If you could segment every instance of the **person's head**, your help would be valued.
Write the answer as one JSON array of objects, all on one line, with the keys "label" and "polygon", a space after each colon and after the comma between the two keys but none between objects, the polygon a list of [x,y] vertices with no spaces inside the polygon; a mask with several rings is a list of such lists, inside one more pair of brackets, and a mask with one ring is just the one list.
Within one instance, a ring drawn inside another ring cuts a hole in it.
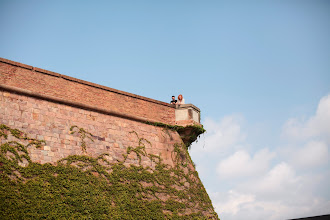
[{"label": "person's head", "polygon": [[181,101],[183,98],[182,94],[181,93],[178,97],[178,101],[179,99]]},{"label": "person's head", "polygon": [[175,100],[175,96],[172,96],[172,100]]}]

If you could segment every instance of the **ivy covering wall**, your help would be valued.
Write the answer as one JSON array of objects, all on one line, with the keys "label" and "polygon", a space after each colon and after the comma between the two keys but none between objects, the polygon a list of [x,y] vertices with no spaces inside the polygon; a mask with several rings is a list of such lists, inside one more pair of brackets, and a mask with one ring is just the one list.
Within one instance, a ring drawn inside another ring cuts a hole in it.
[{"label": "ivy covering wall", "polygon": [[[127,150],[122,159],[112,164],[107,159],[108,154],[103,154],[97,157],[92,157],[84,155],[72,155],[58,161],[56,165],[48,164],[42,164],[31,161],[27,148],[38,148],[44,145],[45,141],[31,138],[25,133],[2,124],[0,130],[1,147],[0,152],[0,219],[7,219],[218,219],[211,202],[194,168],[186,146],[182,144],[175,144],[172,155],[175,166],[171,166],[164,164],[159,156],[146,153],[146,145],[151,144],[145,139],[140,137],[136,132],[131,132],[136,135],[136,146],[127,146]],[[86,146],[84,140],[89,133],[83,129],[73,126],[71,132],[79,132],[82,139],[82,151],[86,151]],[[153,167],[141,166],[141,156],[147,157],[152,161]],[[139,163],[127,165],[126,160],[131,153],[135,156]]]}]

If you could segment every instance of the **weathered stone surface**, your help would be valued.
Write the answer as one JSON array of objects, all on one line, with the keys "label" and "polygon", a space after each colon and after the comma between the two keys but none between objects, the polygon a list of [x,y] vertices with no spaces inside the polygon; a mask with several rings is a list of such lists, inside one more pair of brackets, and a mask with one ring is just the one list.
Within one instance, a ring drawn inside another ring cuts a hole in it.
[{"label": "weathered stone surface", "polygon": [[200,109],[195,106],[191,104],[182,104],[176,106],[175,114],[175,118],[176,122],[181,121],[182,124],[182,121],[193,121],[193,123],[195,123],[199,124],[200,122]]},{"label": "weathered stone surface", "polygon": [[[23,89],[27,91],[35,92],[39,94],[46,95],[67,100],[100,107],[106,109],[125,114],[134,115],[150,120],[158,121],[163,123],[172,124],[175,122],[175,111],[174,107],[166,103],[118,90],[95,84],[63,75],[23,64],[0,58],[0,84]],[[43,106],[46,108],[50,108],[49,111],[54,112],[60,111],[63,116],[70,116],[77,112],[72,112],[71,107],[65,107],[59,110],[55,105],[50,104],[49,106]],[[97,114],[85,112],[84,118],[89,118],[92,120],[97,120]],[[41,109],[37,109],[37,106],[31,106],[35,108],[33,112],[37,114],[33,118],[37,121],[38,113]],[[5,96],[10,96],[10,93],[5,93]],[[16,103],[16,108],[21,105]]]},{"label": "weathered stone surface", "polygon": [[[26,65],[0,59],[0,125],[4,124],[27,133],[30,137],[45,140],[46,144],[40,148],[29,147],[28,152],[33,162],[57,164],[58,161],[71,155],[87,155],[95,158],[105,153],[109,154],[106,159],[111,163],[124,160],[124,155],[129,147],[144,146],[147,154],[159,156],[165,164],[174,167],[175,144],[179,144],[190,141],[192,129],[186,129],[179,132],[159,126],[147,124],[140,120],[132,120],[128,117],[119,117],[86,108],[79,108],[74,105],[59,103],[43,98],[39,98],[33,95],[29,96],[29,92],[23,93],[8,92],[1,85],[6,85],[75,102],[97,106],[137,117],[172,125],[199,125],[199,120],[193,112],[185,114],[180,122],[175,123],[175,109],[168,104],[83,81],[41,69],[36,70]],[[134,152],[127,156],[124,166],[138,165],[141,158],[141,166],[155,168],[156,163],[145,156],[138,157]],[[186,175],[189,169],[195,171],[193,164],[187,164]],[[28,162],[22,161],[20,166],[26,166]],[[167,199],[167,195],[158,195],[162,198]],[[185,182],[182,187],[190,187]]]},{"label": "weathered stone surface", "polygon": [[[168,164],[173,164],[166,158],[170,158],[170,152],[173,148],[173,144],[181,141],[180,136],[175,132],[170,130],[165,132],[163,128],[137,122],[108,115],[104,115],[93,112],[93,118],[89,117],[91,112],[70,107],[68,110],[66,105],[57,104],[56,111],[50,112],[49,109],[56,109],[53,107],[49,108],[53,103],[29,97],[4,92],[0,90],[1,106],[7,107],[1,107],[0,112],[1,117],[0,123],[12,126],[25,132],[36,138],[45,140],[47,145],[43,150],[48,153],[45,155],[38,149],[29,148],[32,160],[44,163],[56,163],[57,160],[74,154],[82,155],[81,141],[78,133],[70,134],[70,129],[73,125],[84,129],[94,135],[93,140],[86,138],[86,150],[88,155],[95,156],[113,151],[117,152],[117,157],[121,157],[121,154],[125,151],[128,146],[135,146],[138,141],[138,137],[130,132],[136,132],[140,138],[144,138],[150,142],[145,144],[147,152],[158,155],[162,154]],[[17,112],[18,105],[22,100],[27,100],[27,103],[32,103],[31,107]],[[102,123],[98,122],[102,118]],[[171,139],[170,136],[175,138]],[[111,138],[105,138],[107,136]]]}]

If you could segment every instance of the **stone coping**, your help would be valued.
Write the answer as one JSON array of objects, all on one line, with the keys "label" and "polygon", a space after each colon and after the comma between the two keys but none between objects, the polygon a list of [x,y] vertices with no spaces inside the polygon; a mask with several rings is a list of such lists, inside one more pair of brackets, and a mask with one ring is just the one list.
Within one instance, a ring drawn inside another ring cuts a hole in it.
[{"label": "stone coping", "polygon": [[198,112],[200,112],[200,109],[194,105],[192,104],[181,104],[179,105],[175,105],[175,108],[178,109],[187,109],[192,108]]}]

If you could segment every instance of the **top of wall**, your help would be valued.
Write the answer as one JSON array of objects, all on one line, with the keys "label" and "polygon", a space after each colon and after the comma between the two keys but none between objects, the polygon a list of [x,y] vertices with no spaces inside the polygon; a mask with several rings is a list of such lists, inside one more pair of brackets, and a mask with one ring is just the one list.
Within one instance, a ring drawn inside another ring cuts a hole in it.
[{"label": "top of wall", "polygon": [[119,90],[104,86],[90,82],[79,79],[61,74],[47,70],[39,68],[13,61],[3,58],[0,57],[0,62],[23,68],[44,74],[50,75],[56,77],[65,79],[74,82],[105,90],[123,95],[152,102],[162,105],[163,105],[174,108],[170,104],[160,101],[145,97],[134,94]]},{"label": "top of wall", "polygon": [[61,100],[91,107],[94,107],[122,115],[131,116],[142,120],[149,121],[160,122],[168,124],[175,124],[175,108],[171,105],[167,103],[145,97],[111,88],[82,80],[28,65],[1,58],[0,59],[0,84],[9,88],[15,88],[21,91],[25,91],[45,97],[55,98],[53,100]]}]

